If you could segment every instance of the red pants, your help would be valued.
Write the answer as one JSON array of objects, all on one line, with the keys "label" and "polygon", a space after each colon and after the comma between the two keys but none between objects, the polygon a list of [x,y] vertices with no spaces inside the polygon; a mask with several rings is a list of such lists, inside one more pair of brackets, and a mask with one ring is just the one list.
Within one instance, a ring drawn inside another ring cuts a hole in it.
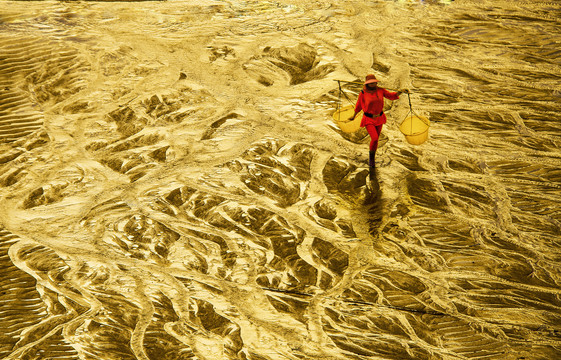
[{"label": "red pants", "polygon": [[376,151],[378,147],[378,141],[383,125],[383,124],[375,126],[376,125],[370,125],[370,124],[365,126],[367,131],[369,134],[371,138],[370,147],[370,151]]}]

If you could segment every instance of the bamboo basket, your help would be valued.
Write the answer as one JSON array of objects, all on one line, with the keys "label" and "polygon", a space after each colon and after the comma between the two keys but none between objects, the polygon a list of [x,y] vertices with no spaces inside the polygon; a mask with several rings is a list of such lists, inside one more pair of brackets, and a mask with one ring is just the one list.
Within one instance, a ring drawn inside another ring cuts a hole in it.
[{"label": "bamboo basket", "polygon": [[430,122],[427,118],[420,116],[414,115],[410,113],[399,126],[400,131],[405,135],[407,141],[411,144],[415,145],[419,145],[426,141],[428,137]]}]

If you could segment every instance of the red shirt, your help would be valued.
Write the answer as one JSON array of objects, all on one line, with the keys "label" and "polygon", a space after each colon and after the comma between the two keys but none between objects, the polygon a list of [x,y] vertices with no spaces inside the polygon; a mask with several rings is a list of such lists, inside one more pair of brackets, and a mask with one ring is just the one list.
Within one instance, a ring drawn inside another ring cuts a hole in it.
[{"label": "red shirt", "polygon": [[391,92],[382,88],[378,88],[373,91],[368,91],[362,90],[358,98],[355,108],[355,113],[362,111],[373,115],[373,117],[363,115],[360,126],[364,127],[367,125],[376,125],[374,126],[385,124],[387,120],[385,114],[378,116],[383,110],[384,104],[384,98],[391,100],[395,100],[399,98],[397,92]]}]

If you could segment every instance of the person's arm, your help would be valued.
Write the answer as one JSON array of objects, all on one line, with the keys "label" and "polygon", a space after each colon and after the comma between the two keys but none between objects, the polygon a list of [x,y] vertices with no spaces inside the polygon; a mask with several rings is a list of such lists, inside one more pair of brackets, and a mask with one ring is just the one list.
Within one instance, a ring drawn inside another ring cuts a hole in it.
[{"label": "person's arm", "polygon": [[361,91],[357,100],[356,107],[355,105],[354,115],[353,115],[348,119],[349,121],[354,120],[354,119],[358,113],[362,110],[362,106],[363,98],[364,96],[362,91]]},{"label": "person's arm", "polygon": [[390,100],[397,100],[402,93],[409,93],[409,90],[405,89],[401,90],[399,90],[396,92],[391,92],[385,89],[383,89],[383,93],[384,97]]}]

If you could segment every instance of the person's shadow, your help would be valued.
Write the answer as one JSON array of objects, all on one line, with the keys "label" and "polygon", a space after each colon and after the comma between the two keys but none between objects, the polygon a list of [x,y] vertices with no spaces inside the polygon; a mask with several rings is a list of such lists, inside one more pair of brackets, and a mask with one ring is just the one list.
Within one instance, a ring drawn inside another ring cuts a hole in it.
[{"label": "person's shadow", "polygon": [[[378,197],[380,190],[380,185],[378,177],[378,175],[376,167],[370,167],[369,178],[369,185],[370,191],[372,196],[377,197]],[[374,200],[376,199],[371,199]]]},{"label": "person's shadow", "polygon": [[370,167],[369,180],[368,186],[369,192],[369,196],[364,200],[366,200],[364,205],[368,208],[369,220],[369,231],[371,235],[378,235],[379,231],[380,231],[379,227],[382,221],[384,210],[382,205],[381,188],[376,167]]}]

